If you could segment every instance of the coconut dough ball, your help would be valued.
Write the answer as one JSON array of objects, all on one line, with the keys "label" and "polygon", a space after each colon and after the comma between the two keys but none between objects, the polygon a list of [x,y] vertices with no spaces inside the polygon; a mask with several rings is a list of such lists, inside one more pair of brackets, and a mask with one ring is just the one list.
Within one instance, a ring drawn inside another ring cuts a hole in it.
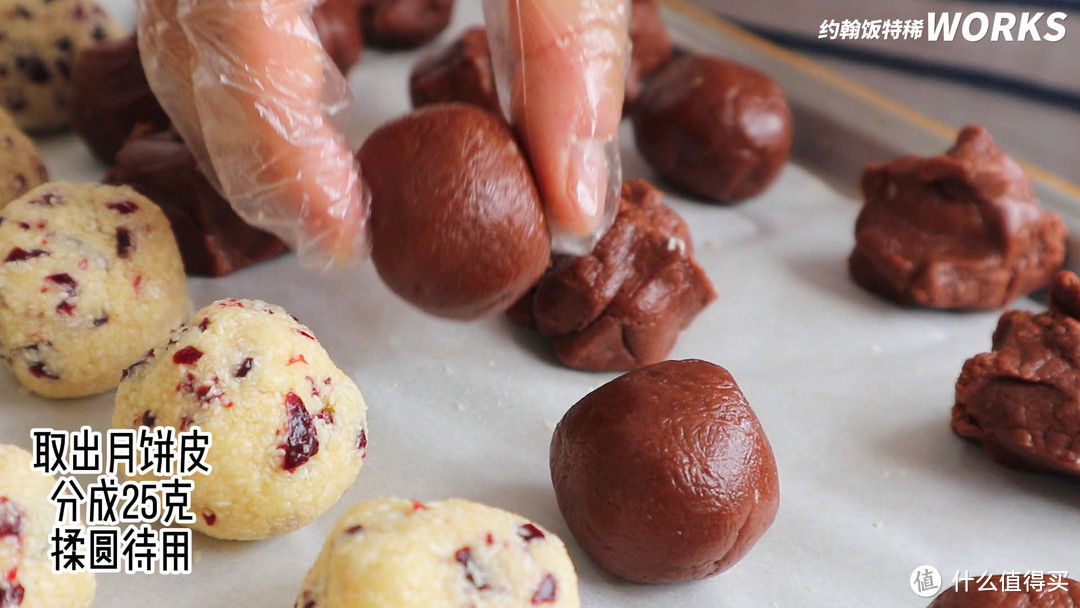
[{"label": "coconut dough ball", "polygon": [[9,114],[0,107],[0,210],[8,203],[48,180],[48,173],[32,140],[20,131]]},{"label": "coconut dough ball", "polygon": [[469,606],[476,608],[576,607],[580,605],[575,569],[562,542],[550,532],[523,517],[499,509],[455,498],[426,504],[400,499],[379,499],[360,503],[339,520],[303,585],[295,608],[427,608],[435,606]]},{"label": "coconut dough ball", "polygon": [[773,522],[779,505],[779,483],[772,449],[758,420],[731,375],[724,369],[706,361],[666,361],[633,371],[590,393],[569,410],[554,432],[550,454],[551,473],[558,504],[574,536],[596,562],[611,573],[636,582],[655,583],[701,579],[726,570],[745,555]]},{"label": "coconut dough ball", "polygon": [[68,573],[53,573],[49,539],[58,514],[56,506],[48,500],[55,482],[54,478],[31,470],[31,455],[22,449],[8,445],[0,445],[0,574],[0,608],[84,608],[90,606],[95,594],[95,577],[91,572]]},{"label": "coconut dough ball", "polygon": [[434,315],[458,319],[470,319],[507,309],[541,277],[550,260],[550,241],[540,199],[526,160],[506,122],[475,106],[453,103],[428,106],[382,126],[367,139],[358,155],[371,195],[372,259],[380,276],[393,291],[414,305]]},{"label": "coconut dough ball", "polygon": [[366,405],[358,388],[331,360],[310,330],[280,307],[253,300],[220,300],[198,311],[191,322],[127,370],[117,392],[113,428],[165,425],[184,431],[196,425],[213,436],[206,460],[213,472],[192,476],[195,486],[191,496],[191,511],[199,517],[193,528],[220,539],[253,540],[284,534],[306,525],[330,508],[356,479],[366,452]]},{"label": "coconut dough ball", "polygon": [[25,387],[43,396],[59,398],[84,396],[113,389],[120,380],[122,371],[187,319],[190,307],[180,253],[166,217],[156,205],[130,188],[90,184],[48,183],[33,190],[0,211],[0,355]]},{"label": "coconut dough ball", "polygon": [[721,58],[706,56],[686,56],[669,62],[646,80],[631,112],[637,147],[650,166],[673,184],[699,197],[725,204],[735,203],[763,192],[780,173],[788,158],[792,142],[792,117],[783,91],[769,76],[754,69]]},{"label": "coconut dough ball", "polygon": [[107,40],[119,38],[120,26],[96,3],[89,0],[0,0],[0,102],[12,115],[19,126],[26,131],[45,131],[63,128],[69,123],[72,67],[79,52]]}]

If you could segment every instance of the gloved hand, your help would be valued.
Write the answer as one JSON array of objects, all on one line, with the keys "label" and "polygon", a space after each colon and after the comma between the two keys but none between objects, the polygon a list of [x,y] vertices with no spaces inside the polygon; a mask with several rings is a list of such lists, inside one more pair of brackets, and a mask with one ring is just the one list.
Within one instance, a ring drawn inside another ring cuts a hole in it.
[{"label": "gloved hand", "polygon": [[[310,17],[315,0],[139,0],[139,47],[150,85],[206,174],[246,221],[274,233],[293,245],[307,265],[324,268],[366,259],[370,240],[366,230],[369,202],[358,167],[341,129],[353,103],[344,79],[322,48]],[[625,0],[486,0],[485,10],[499,91],[510,120],[522,136],[546,208],[555,250],[570,253],[586,253],[616,214],[621,176],[617,139],[628,50],[627,26],[629,3]]]}]

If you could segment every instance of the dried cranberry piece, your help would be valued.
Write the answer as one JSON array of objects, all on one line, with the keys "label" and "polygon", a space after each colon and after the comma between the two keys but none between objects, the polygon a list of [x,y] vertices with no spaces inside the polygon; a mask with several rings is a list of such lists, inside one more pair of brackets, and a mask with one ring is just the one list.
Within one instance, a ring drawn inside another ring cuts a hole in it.
[{"label": "dried cranberry piece", "polygon": [[13,536],[17,538],[21,535],[25,513],[17,504],[11,501],[6,497],[0,497],[0,538],[8,536]]},{"label": "dried cranberry piece", "polygon": [[234,374],[235,377],[239,379],[245,378],[251,370],[253,365],[253,358],[247,356],[240,365],[237,370]]},{"label": "dried cranberry piece", "polygon": [[109,318],[107,314],[103,314],[102,316],[94,319],[93,324],[94,327],[99,327],[109,322]]},{"label": "dried cranberry piece", "polygon": [[209,326],[211,321],[207,318],[205,318],[199,323],[198,327],[201,331],[205,332]]},{"label": "dried cranberry piece", "polygon": [[527,523],[518,528],[518,535],[527,543],[537,540],[541,540],[545,539],[545,535],[536,525],[529,523]]},{"label": "dried cranberry piece", "polygon": [[173,357],[174,363],[178,365],[193,365],[202,357],[204,353],[194,346],[187,346],[175,353]]},{"label": "dried cranberry piece", "polygon": [[68,273],[60,273],[46,276],[44,280],[58,286],[70,297],[78,295],[78,284]]},{"label": "dried cranberry piece", "polygon": [[292,365],[298,363],[302,363],[307,364],[306,357],[302,354],[298,354],[290,358],[288,365]]},{"label": "dried cranberry piece", "polygon": [[428,508],[426,505],[414,499],[411,499],[411,503],[413,512],[421,510],[427,510]]},{"label": "dried cranberry piece", "polygon": [[41,379],[60,380],[59,376],[52,373],[47,370],[45,364],[42,362],[37,362],[30,365],[28,369],[31,375],[37,378]]},{"label": "dried cranberry piece", "polygon": [[74,306],[65,300],[58,304],[56,308],[57,312],[64,315],[68,316],[72,315],[74,310]]},{"label": "dried cranberry piece", "polygon": [[58,206],[62,201],[61,197],[55,193],[50,192],[45,194],[40,198],[29,201],[29,204],[48,207]]},{"label": "dried cranberry piece", "polygon": [[47,251],[39,249],[34,249],[29,252],[16,246],[5,259],[5,263],[25,261],[25,260],[51,255]]},{"label": "dried cranberry piece", "polygon": [[142,414],[140,421],[140,426],[152,427],[156,424],[156,416],[152,411],[147,410]]},{"label": "dried cranberry piece", "polygon": [[287,418],[284,441],[281,446],[285,453],[284,460],[284,468],[291,472],[305,463],[319,451],[319,442],[313,420],[300,397],[293,392],[289,392],[285,401]]},{"label": "dried cranberry piece", "polygon": [[327,424],[334,424],[334,414],[331,408],[327,407],[315,415],[315,419],[319,420]]},{"label": "dried cranberry piece", "polygon": [[552,575],[548,574],[542,581],[538,589],[531,599],[531,603],[534,605],[545,603],[554,603],[556,600],[556,582]]},{"label": "dried cranberry piece", "polygon": [[21,55],[15,57],[15,69],[20,72],[24,73],[29,81],[36,84],[44,84],[49,82],[51,78],[50,74],[45,64],[39,57],[32,55]]},{"label": "dried cranberry piece", "polygon": [[356,448],[361,451],[365,451],[368,443],[365,429],[361,428],[356,441]]},{"label": "dried cranberry piece", "polygon": [[455,560],[464,567],[466,580],[476,588],[481,591],[490,589],[490,585],[484,580],[482,572],[473,559],[470,547],[464,547],[455,552]]},{"label": "dried cranberry piece", "polygon": [[120,258],[127,258],[133,246],[133,239],[131,233],[128,229],[121,227],[116,229],[117,247],[117,253]]},{"label": "dried cranberry piece", "polygon": [[150,359],[154,357],[154,350],[150,349],[142,358],[127,368],[122,373],[122,379],[126,379],[134,370],[146,364]]},{"label": "dried cranberry piece", "polygon": [[0,608],[13,608],[21,605],[23,601],[25,590],[23,586],[16,582],[7,582],[5,583],[0,583]]},{"label": "dried cranberry piece", "polygon": [[296,331],[300,334],[312,340],[316,340],[316,338],[310,333],[306,331],[299,329],[294,330]]},{"label": "dried cranberry piece", "polygon": [[345,530],[345,534],[354,535],[363,532],[365,526],[357,524],[359,525],[354,525],[350,527]]},{"label": "dried cranberry piece", "polygon": [[203,517],[207,525],[211,526],[215,525],[216,521],[216,514],[209,510],[204,510]]},{"label": "dried cranberry piece", "polygon": [[136,212],[139,208],[136,203],[129,201],[123,201],[121,202],[111,202],[106,204],[107,208],[115,211],[122,215],[130,214]]}]

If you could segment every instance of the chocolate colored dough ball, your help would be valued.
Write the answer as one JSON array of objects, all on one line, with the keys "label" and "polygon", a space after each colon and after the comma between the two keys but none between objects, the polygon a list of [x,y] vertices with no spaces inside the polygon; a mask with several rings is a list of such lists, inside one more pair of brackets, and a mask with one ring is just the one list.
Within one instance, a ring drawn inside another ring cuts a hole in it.
[{"label": "chocolate colored dough ball", "polygon": [[1001,308],[1015,298],[1045,286],[1062,265],[1065,255],[1066,227],[1058,215],[1043,211],[1022,168],[1002,151],[983,127],[969,126],[960,131],[956,144],[944,154],[925,158],[906,156],[881,165],[869,165],[861,178],[865,203],[855,226],[856,245],[848,263],[852,277],[862,288],[903,304],[947,309],[978,310]]},{"label": "chocolate colored dough ball", "polygon": [[787,161],[792,143],[792,120],[785,94],[772,79],[757,70],[717,57],[689,55],[670,61],[646,81],[631,113],[637,148],[652,168],[673,184],[696,196],[727,204],[734,203],[761,193],[774,181]]},{"label": "chocolate colored dough ball", "polygon": [[372,259],[381,277],[394,292],[419,308],[436,315],[456,319],[470,319],[506,309],[535,283],[550,262],[550,239],[537,189],[525,158],[507,124],[486,111],[465,104],[440,104],[429,106],[384,125],[369,137],[358,154],[371,194]]},{"label": "chocolate colored dough ball", "polygon": [[709,279],[694,258],[691,238],[686,223],[663,202],[663,194],[641,179],[623,183],[619,212],[613,225],[588,256],[559,256],[531,292],[508,312],[512,320],[533,327],[551,339],[557,358],[568,367],[591,371],[625,370],[663,361],[673,347],[680,333],[716,296]]},{"label": "chocolate colored dough ball", "polygon": [[435,38],[449,23],[453,7],[454,0],[364,0],[362,22],[364,39],[371,46],[388,49],[409,49],[419,47]]},{"label": "chocolate colored dough ball", "polygon": [[960,436],[981,444],[990,457],[1007,466],[1050,472],[1076,479],[1080,477],[1080,386],[1076,382],[1080,369],[1080,278],[1064,270],[1055,277],[1050,294],[1050,310],[1039,314],[1018,310],[1004,312],[994,333],[992,352],[977,355],[966,362],[956,385],[956,401],[952,411],[952,428]]},{"label": "chocolate colored dough ball", "polygon": [[460,102],[474,105],[501,116],[501,110],[493,76],[489,45],[485,28],[475,27],[468,30],[451,44],[424,58],[416,64],[410,76],[410,94],[413,107],[417,108],[434,103],[445,102]]},{"label": "chocolate colored dough ball", "polygon": [[147,124],[155,131],[167,129],[170,124],[170,119],[155,98],[144,73],[135,36],[131,36],[122,41],[104,43],[81,52],[76,59],[72,75],[73,86],[71,110],[71,122],[76,133],[85,141],[96,158],[109,165],[114,163],[116,155],[136,125]]},{"label": "chocolate colored dough ball", "polygon": [[133,136],[116,156],[116,165],[105,177],[105,183],[129,185],[162,208],[169,220],[178,243],[187,274],[204,276],[222,276],[287,252],[287,246],[276,237],[246,224],[233,210],[227,201],[219,195],[198,168],[194,157],[175,130],[151,134],[139,127]]},{"label": "chocolate colored dough ball", "polygon": [[[1005,575],[994,575],[966,583],[951,587],[936,598],[928,608],[1074,608],[1080,605],[1080,582],[1067,578],[1052,582],[1046,576],[1038,584],[1028,575],[1019,576],[1019,581],[1006,579]],[[1001,591],[1011,584],[1011,588],[1019,588],[1019,591]]]},{"label": "chocolate colored dough ball", "polygon": [[629,24],[629,35],[632,46],[630,66],[625,83],[625,106],[628,113],[640,94],[643,82],[673,57],[672,44],[659,10],[658,0],[632,0]]},{"label": "chocolate colored dough ball", "polygon": [[337,67],[346,74],[360,58],[363,50],[363,34],[361,24],[361,14],[364,0],[324,0],[313,11],[312,18],[322,45]]},{"label": "chocolate colored dough ball", "polygon": [[731,375],[724,368],[701,360],[666,361],[630,372],[590,393],[569,410],[555,430],[550,449],[550,468],[558,505],[573,535],[597,564],[616,575],[636,582],[655,583],[695,580],[721,573],[744,556],[773,522],[779,505],[779,483],[773,452],[761,425]]}]

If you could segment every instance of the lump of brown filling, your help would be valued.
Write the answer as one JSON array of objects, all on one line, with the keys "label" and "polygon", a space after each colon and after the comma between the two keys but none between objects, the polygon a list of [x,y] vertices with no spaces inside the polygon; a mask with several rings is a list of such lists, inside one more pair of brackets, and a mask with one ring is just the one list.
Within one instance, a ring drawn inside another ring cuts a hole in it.
[{"label": "lump of brown filling", "polygon": [[419,47],[435,38],[450,22],[454,0],[364,0],[362,18],[363,35],[366,42],[374,47],[390,49],[407,49]]},{"label": "lump of brown filling", "polygon": [[501,111],[493,77],[490,50],[485,28],[475,27],[468,30],[451,44],[424,58],[416,64],[410,76],[410,96],[414,109],[437,102],[460,102],[474,105],[501,116]]},{"label": "lump of brown filling", "polygon": [[506,123],[488,112],[466,104],[439,104],[428,106],[384,125],[370,135],[358,154],[371,195],[372,259],[381,278],[399,296],[431,314],[456,319],[470,319],[507,309],[536,282],[550,262],[550,240],[539,195],[524,155]]},{"label": "lump of brown filling", "polygon": [[106,42],[83,51],[77,56],[72,75],[73,83],[71,117],[73,129],[85,141],[96,158],[105,164],[113,164],[116,155],[137,124],[147,124],[155,131],[167,129],[170,124],[170,119],[155,98],[144,73],[135,36],[116,42]]},{"label": "lump of brown filling", "polygon": [[861,180],[865,203],[856,224],[856,245],[848,264],[854,281],[867,290],[904,304],[949,309],[972,310],[1001,308],[1015,298],[1045,286],[1064,260],[1066,229],[1059,215],[1044,212],[1034,197],[1031,184],[1023,169],[998,147],[984,128],[970,125],[961,131],[955,145],[943,155],[922,158],[909,156],[866,168]]},{"label": "lump of brown filling", "polygon": [[641,92],[642,82],[654,73],[673,57],[672,44],[659,10],[659,3],[655,0],[632,0],[629,24],[629,37],[632,45],[630,66],[627,74],[625,90],[625,102],[627,109],[634,104]]},{"label": "lump of brown filling", "polygon": [[714,575],[736,564],[753,546],[775,519],[779,504],[779,482],[773,450],[755,414],[730,373],[722,367],[701,360],[667,361],[632,371],[590,393],[570,409],[557,426],[550,446],[550,470],[558,505],[573,535],[597,564],[616,575],[636,582],[655,583],[695,580]]},{"label": "lump of brown filling", "polygon": [[721,58],[705,56],[684,56],[669,62],[646,80],[631,112],[637,148],[650,166],[671,183],[696,196],[726,204],[738,202],[764,191],[776,178],[787,161],[792,141],[792,119],[784,93],[770,77],[759,71]]},{"label": "lump of brown filling", "polygon": [[[1052,581],[1047,576],[1038,584],[1028,575],[1019,576],[1015,579],[1006,580],[1006,575],[994,575],[963,583],[948,589],[935,599],[929,608],[1075,608],[1080,607],[1080,583],[1067,577]],[[1003,591],[1007,588],[1015,590]]]},{"label": "lump of brown filling", "polygon": [[559,256],[530,293],[511,310],[510,317],[521,324],[532,326],[551,339],[558,359],[568,367],[592,371],[625,370],[662,361],[673,347],[681,330],[687,327],[700,311],[716,297],[708,277],[694,259],[689,231],[684,221],[663,202],[663,194],[642,179],[624,183],[619,211],[614,224],[589,255],[579,257]]},{"label": "lump of brown filling", "polygon": [[162,208],[169,220],[181,251],[186,272],[191,275],[222,276],[286,252],[288,247],[276,237],[248,225],[235,213],[229,203],[217,193],[198,168],[194,157],[174,130],[151,134],[142,129],[138,129],[116,156],[116,165],[105,177],[105,183],[130,185]]},{"label": "lump of brown filling", "polygon": [[966,362],[956,385],[956,402],[952,411],[952,428],[960,436],[980,443],[990,456],[1006,466],[1051,472],[1075,478],[1080,477],[1080,385],[1076,382],[1080,373],[1080,279],[1073,273],[1063,271],[1054,278],[1049,311],[1040,314],[1016,310],[1004,312],[994,333],[992,352],[977,355]]}]

